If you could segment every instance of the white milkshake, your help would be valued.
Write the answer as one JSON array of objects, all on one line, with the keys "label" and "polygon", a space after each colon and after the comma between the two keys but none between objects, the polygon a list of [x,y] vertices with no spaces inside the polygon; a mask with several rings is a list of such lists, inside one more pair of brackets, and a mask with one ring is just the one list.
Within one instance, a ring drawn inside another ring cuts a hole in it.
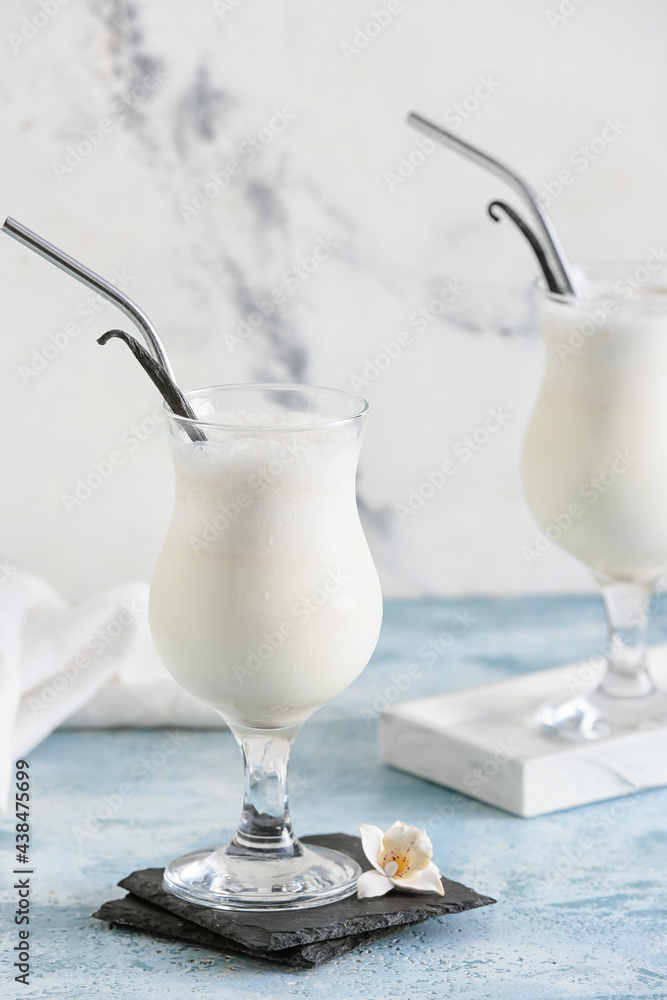
[{"label": "white milkshake", "polygon": [[638,580],[654,577],[667,563],[667,315],[665,307],[665,289],[638,288],[631,293],[621,281],[592,284],[585,299],[562,301],[544,294],[540,302],[541,323],[546,343],[546,367],[542,389],[525,441],[523,457],[523,480],[526,497],[540,525],[554,541],[598,572],[617,579]]},{"label": "white milkshake", "polygon": [[360,444],[360,422],[281,408],[272,412],[208,412],[192,400],[199,417],[211,421],[204,444],[193,444],[176,425],[170,436],[176,472],[176,507],[152,581],[149,618],[156,647],[169,671],[189,692],[217,708],[231,722],[260,729],[297,725],[343,690],[362,672],[376,645],[382,614],[379,582],[358,517],[355,495],[355,476]]}]

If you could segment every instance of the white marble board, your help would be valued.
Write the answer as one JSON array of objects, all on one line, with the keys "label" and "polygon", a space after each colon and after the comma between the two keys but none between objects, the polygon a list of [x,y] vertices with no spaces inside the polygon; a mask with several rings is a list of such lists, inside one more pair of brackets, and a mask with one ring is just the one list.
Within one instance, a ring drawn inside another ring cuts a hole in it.
[{"label": "white marble board", "polygon": [[[533,720],[536,707],[546,699],[567,691],[566,682],[582,665],[572,664],[549,670],[535,672],[489,685],[398,704],[382,712],[379,731],[381,760],[386,764],[457,790],[516,815],[530,817],[566,809],[667,784],[667,723],[636,732],[619,734],[597,741],[574,742],[540,732]],[[650,650],[652,673],[664,690],[667,670],[667,645]]]}]

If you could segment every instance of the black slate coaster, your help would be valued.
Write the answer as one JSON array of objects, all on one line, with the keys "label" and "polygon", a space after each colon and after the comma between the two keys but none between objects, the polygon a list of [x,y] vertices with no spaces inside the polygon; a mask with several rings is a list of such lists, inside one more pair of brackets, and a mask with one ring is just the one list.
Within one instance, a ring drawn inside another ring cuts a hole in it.
[{"label": "black slate coaster", "polygon": [[267,952],[250,948],[217,934],[183,918],[178,917],[130,893],[122,899],[106,902],[93,916],[108,923],[111,927],[122,927],[227,952],[232,952],[296,968],[314,968],[342,955],[360,945],[364,945],[401,931],[406,925],[399,925],[320,942]]},{"label": "black slate coaster", "polygon": [[[109,901],[94,915],[100,919],[191,941],[239,951],[296,966],[307,967],[327,961],[358,945],[436,916],[488,905],[496,901],[460,884],[443,878],[444,897],[423,893],[393,891],[384,896],[360,900],[355,896],[326,906],[296,910],[243,912],[218,910],[193,904],[165,892],[162,886],[163,869],[136,871],[118,883],[131,892],[125,900]],[[302,838],[304,842],[340,850],[355,858],[365,871],[371,867],[362,851],[360,839],[343,834],[329,834]],[[153,906],[153,911],[139,907],[137,897]]]}]

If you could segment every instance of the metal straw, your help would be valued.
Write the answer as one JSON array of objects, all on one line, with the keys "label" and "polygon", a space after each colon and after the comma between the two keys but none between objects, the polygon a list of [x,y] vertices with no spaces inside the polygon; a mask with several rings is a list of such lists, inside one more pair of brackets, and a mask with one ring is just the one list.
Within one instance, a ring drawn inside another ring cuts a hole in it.
[{"label": "metal straw", "polygon": [[133,323],[141,332],[152,355],[160,362],[171,378],[175,381],[173,371],[163,344],[153,324],[137,304],[118,288],[14,219],[8,217],[1,229],[10,236],[51,262],[117,306]]},{"label": "metal straw", "polygon": [[563,293],[576,294],[571,265],[563,248],[551,218],[539,201],[533,188],[516,172],[495,158],[417,113],[411,112],[407,119],[408,123],[442,144],[449,147],[498,176],[515,188],[519,193],[531,206],[551,257]]}]

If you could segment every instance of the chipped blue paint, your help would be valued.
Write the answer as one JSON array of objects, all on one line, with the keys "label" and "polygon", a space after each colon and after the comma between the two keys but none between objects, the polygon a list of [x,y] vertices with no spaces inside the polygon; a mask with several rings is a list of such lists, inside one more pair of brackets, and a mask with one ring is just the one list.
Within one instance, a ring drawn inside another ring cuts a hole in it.
[{"label": "chipped blue paint", "polygon": [[[102,901],[122,894],[115,881],[133,869],[162,863],[185,850],[220,840],[231,832],[239,805],[240,767],[230,734],[191,733],[172,756],[162,753],[163,732],[56,733],[32,754],[35,854],[32,987],[19,993],[3,967],[1,996],[153,998],[242,998],[307,997],[441,1000],[445,996],[515,1000],[625,1000],[657,1000],[667,994],[666,789],[531,820],[519,819],[378,764],[375,725],[368,711],[410,661],[424,669],[403,696],[410,698],[487,682],[587,655],[605,633],[600,602],[592,598],[389,602],[378,653],[357,684],[308,723],[295,748],[293,771],[293,815],[299,832],[352,831],[361,820],[385,826],[397,818],[428,825],[441,868],[447,874],[499,899],[497,906],[434,921],[350,955],[317,971],[285,971],[241,958],[106,928],[89,916]],[[447,628],[457,610],[477,620],[432,667],[419,654],[420,646]],[[77,843],[74,834],[101,806],[98,828]],[[653,628],[653,641],[667,640],[667,616],[662,608]],[[3,921],[2,956],[6,960],[14,943],[10,920]],[[12,846],[11,824],[2,822],[3,846]],[[13,852],[4,853],[3,873],[11,871]],[[4,880],[3,903],[14,902]]]}]

